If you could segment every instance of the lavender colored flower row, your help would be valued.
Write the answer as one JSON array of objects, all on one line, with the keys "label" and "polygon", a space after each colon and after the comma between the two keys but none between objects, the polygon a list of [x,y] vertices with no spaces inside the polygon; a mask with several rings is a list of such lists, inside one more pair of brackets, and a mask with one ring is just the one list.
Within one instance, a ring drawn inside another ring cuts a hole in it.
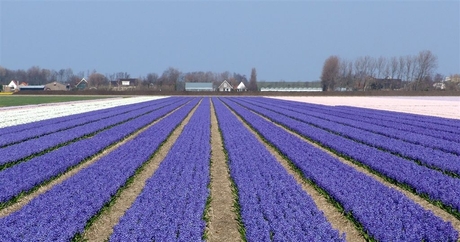
[{"label": "lavender colored flower row", "polygon": [[[380,150],[343,137],[305,123],[265,109],[259,109],[257,112],[275,122],[285,126],[299,134],[312,140],[344,156],[352,159],[389,178],[413,188],[417,194],[427,194],[431,200],[441,201],[445,206],[451,206],[455,211],[460,211],[460,179],[447,176],[439,171],[433,170],[402,158]],[[252,107],[246,106],[252,110],[256,110]]]},{"label": "lavender colored flower row", "polygon": [[148,108],[139,110],[135,110],[119,115],[105,119],[79,126],[59,132],[39,137],[39,138],[30,140],[9,146],[0,149],[0,165],[2,165],[19,160],[53,147],[93,133],[106,128],[139,116],[144,115],[163,106],[163,104],[158,105],[153,105]]},{"label": "lavender colored flower row", "polygon": [[[249,105],[256,110],[266,109],[321,128],[333,132],[342,136],[365,144],[374,147],[385,150],[422,163],[428,166],[454,173],[460,176],[460,156],[428,147],[407,142],[382,135],[359,129],[351,126],[358,126],[352,121],[349,122],[350,126],[338,123],[335,121],[330,121],[312,116],[288,110],[283,107],[275,107],[269,102],[266,104],[253,104],[249,101],[244,103],[245,105]],[[442,143],[449,143],[449,141],[445,141]],[[240,99],[238,103],[243,103]],[[385,132],[383,127],[381,132]]]},{"label": "lavender colored flower row", "polygon": [[[225,102],[262,135],[267,140],[276,147],[298,167],[304,175],[315,183],[342,205],[346,213],[351,213],[356,220],[362,225],[367,233],[378,241],[454,241],[458,240],[458,235],[450,223],[445,222],[409,199],[399,192],[384,185],[364,174],[357,171],[308,143],[244,108],[227,100]],[[359,150],[358,146],[353,150]]]},{"label": "lavender colored flower row", "polygon": [[129,121],[103,131],[90,138],[81,140],[55,150],[43,155],[35,157],[28,161],[16,165],[0,172],[0,203],[6,202],[21,193],[26,192],[38,185],[61,174],[71,167],[76,165],[101,151],[103,149],[121,140],[125,137],[172,111],[182,105],[190,99],[181,99],[180,101]]},{"label": "lavender colored flower row", "polygon": [[[65,117],[52,119],[50,120],[40,121],[41,125],[34,124],[34,128],[28,129],[24,129],[20,131],[0,135],[0,147],[15,143],[29,139],[34,138],[48,134],[55,133],[67,129],[104,119],[132,111],[149,108],[153,105],[168,105],[174,101],[170,98],[166,99],[160,99],[156,101],[145,102],[137,104],[133,104],[124,106],[111,108],[107,110],[100,110],[70,116],[73,118]],[[17,125],[21,127],[26,125]]]},{"label": "lavender colored flower row", "polygon": [[[309,116],[334,122],[375,133],[393,138],[398,139],[412,143],[417,144],[455,154],[460,156],[460,142],[452,142],[443,138],[438,138],[413,132],[403,130],[399,130],[395,128],[382,126],[381,124],[373,124],[352,118],[344,118],[329,112],[319,112],[312,110],[306,110],[302,108],[294,107],[286,104],[282,104],[277,101],[268,100],[265,98],[255,98],[253,99],[248,99],[254,103],[263,103],[275,107],[292,111],[299,114],[303,114]],[[457,139],[460,139],[459,135],[455,135]],[[450,135],[454,136],[451,132]]]},{"label": "lavender colored flower row", "polygon": [[113,241],[200,241],[204,233],[205,223],[202,217],[209,192],[207,186],[210,180],[209,174],[210,154],[211,150],[210,143],[210,103],[208,98],[203,100],[182,132],[155,173],[147,182],[142,192],[137,198],[131,207],[120,220],[119,224],[114,227],[114,232],[109,240]]},{"label": "lavender colored flower row", "polygon": [[214,98],[215,109],[224,141],[224,146],[228,154],[230,173],[238,189],[238,193],[241,209],[241,215],[245,228],[248,241],[340,241],[345,239],[340,237],[338,231],[334,230],[310,197],[301,188],[294,178],[288,174],[284,168],[270,153],[243,125],[220,101]]},{"label": "lavender colored flower row", "polygon": [[[351,111],[346,111],[339,107],[334,107],[323,105],[304,103],[290,101],[278,100],[279,103],[304,110],[318,112],[324,114],[332,114],[335,116],[360,121],[385,127],[389,129],[393,129],[415,133],[434,137],[459,143],[460,141],[460,136],[456,133],[452,133],[452,129],[448,129],[451,131],[443,131],[438,129],[443,125],[436,124],[424,123],[420,126],[414,125],[413,123],[405,121],[403,124],[399,118],[387,118],[378,116],[381,110],[363,109],[358,110],[361,112]],[[405,115],[404,113],[400,113],[401,115]],[[267,98],[262,100],[267,101]]]},{"label": "lavender colored flower row", "polygon": [[146,130],[133,139],[113,151],[88,167],[34,199],[18,211],[0,220],[0,238],[6,241],[20,240],[25,241],[68,241],[77,233],[81,233],[89,219],[97,213],[126,182],[128,178],[134,175],[136,170],[152,156],[155,151],[174,129],[186,116],[199,100],[194,100]]}]

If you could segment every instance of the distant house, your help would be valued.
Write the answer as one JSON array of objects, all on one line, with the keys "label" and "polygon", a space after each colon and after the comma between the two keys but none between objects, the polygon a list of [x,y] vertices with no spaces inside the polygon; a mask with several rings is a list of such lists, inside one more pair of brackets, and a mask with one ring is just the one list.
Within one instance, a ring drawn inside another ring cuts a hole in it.
[{"label": "distant house", "polygon": [[213,84],[214,83],[208,82],[210,83],[196,82],[186,82],[185,85],[185,91],[214,91]]},{"label": "distant house", "polygon": [[86,79],[84,78],[83,78],[76,84],[75,88],[78,90],[83,90],[87,88],[88,87],[88,83]]},{"label": "distant house", "polygon": [[225,80],[219,85],[218,90],[222,92],[229,92],[233,90],[233,86]]},{"label": "distant house", "polygon": [[113,90],[127,90],[136,88],[138,83],[138,79],[132,78],[123,78],[125,79],[120,79],[116,81],[110,81],[109,84],[109,88]]},{"label": "distant house", "polygon": [[123,79],[119,79],[119,82],[118,80],[119,85],[127,87],[125,86],[137,86],[137,84],[138,80],[134,78],[127,78]]},{"label": "distant house", "polygon": [[57,82],[52,82],[45,85],[45,90],[52,91],[64,91],[69,89],[69,85],[65,85],[61,83]]},{"label": "distant house", "polygon": [[240,92],[245,91],[247,91],[247,89],[243,82],[239,82],[241,83],[237,86],[236,91]]},{"label": "distant house", "polygon": [[5,91],[9,91],[12,92],[20,90],[18,89],[18,85],[19,86],[17,82],[13,80],[7,85],[7,86],[9,90],[5,90]]}]

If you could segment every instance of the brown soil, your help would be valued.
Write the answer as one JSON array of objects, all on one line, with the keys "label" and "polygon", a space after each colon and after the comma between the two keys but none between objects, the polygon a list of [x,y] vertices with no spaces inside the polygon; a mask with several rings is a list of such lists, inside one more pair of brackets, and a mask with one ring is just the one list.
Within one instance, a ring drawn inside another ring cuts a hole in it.
[{"label": "brown soil", "polygon": [[162,119],[166,117],[171,114],[167,114],[167,115],[163,117],[143,128],[137,131],[133,134],[116,144],[104,150],[99,154],[92,158],[79,164],[70,170],[66,172],[57,178],[41,186],[35,191],[18,199],[16,202],[0,210],[0,218],[7,216],[12,213],[20,209],[27,204],[33,199],[53,188],[54,186],[59,184],[66,180],[83,169],[89,166],[97,161],[101,158],[119,147],[135,137],[148,128],[158,122]]},{"label": "brown soil", "polygon": [[[302,139],[306,142],[327,153],[340,161],[345,164],[352,167],[356,170],[369,176],[383,184],[402,193],[407,197],[424,208],[424,209],[432,211],[435,215],[447,222],[450,222],[455,230],[460,233],[460,220],[456,219],[455,217],[444,210],[432,204],[419,196],[396,185],[390,183],[386,181],[381,177],[377,175],[372,173],[367,169],[356,164],[335,154],[321,146],[312,142],[298,134],[283,127],[283,126],[273,123],[277,126],[282,128],[286,131]],[[355,241],[353,240],[349,240],[347,231],[347,241]],[[264,117],[260,116],[268,121],[272,121]]]},{"label": "brown soil", "polygon": [[333,205],[310,184],[307,182],[295,171],[292,168],[289,164],[289,161],[282,157],[276,150],[263,140],[261,136],[259,135],[242,120],[236,113],[232,111],[232,112],[244,125],[271,153],[286,170],[290,175],[294,177],[296,181],[300,184],[302,188],[313,200],[319,210],[323,212],[326,218],[331,224],[334,229],[338,230],[340,234],[346,233],[346,240],[351,242],[364,241],[364,237],[360,233],[355,227],[355,225],[349,220]]},{"label": "brown soil", "polygon": [[367,169],[357,165],[352,162],[341,157],[336,155],[330,151],[316,144],[312,143],[299,135],[290,131],[287,131],[303,139],[318,148],[326,152],[330,155],[336,158],[347,165],[352,167],[356,170],[369,176],[383,184],[396,190],[402,193],[407,197],[423,207],[424,209],[432,211],[435,215],[441,218],[447,222],[451,222],[455,230],[460,233],[460,220],[456,219],[455,217],[444,210],[432,204],[419,196],[386,181],[381,177],[377,175],[372,173]]},{"label": "brown soil", "polygon": [[161,163],[167,155],[172,146],[175,142],[199,105],[198,104],[173,132],[163,145],[158,149],[153,158],[145,163],[138,174],[134,177],[133,182],[127,185],[121,192],[119,196],[109,208],[103,211],[91,225],[91,226],[87,228],[83,234],[83,240],[88,241],[105,241],[113,232],[113,227],[118,223],[120,219],[131,206],[142,191],[148,179],[153,176],[153,175]]},{"label": "brown soil", "polygon": [[236,215],[232,207],[235,198],[233,196],[231,188],[231,184],[227,162],[223,147],[223,142],[218,129],[218,124],[213,105],[211,101],[211,145],[212,149],[211,164],[211,181],[210,186],[212,199],[210,205],[209,216],[209,220],[207,227],[208,241],[241,241],[241,240],[236,219]]}]

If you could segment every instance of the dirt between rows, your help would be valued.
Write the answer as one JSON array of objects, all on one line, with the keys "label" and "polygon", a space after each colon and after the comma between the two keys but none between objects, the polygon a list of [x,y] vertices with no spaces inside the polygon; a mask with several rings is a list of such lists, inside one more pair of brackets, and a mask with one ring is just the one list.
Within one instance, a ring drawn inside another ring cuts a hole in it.
[{"label": "dirt between rows", "polygon": [[[290,133],[337,159],[343,163],[368,176],[373,178],[386,186],[396,190],[402,193],[407,197],[427,210],[431,211],[435,215],[447,222],[450,222],[455,230],[460,233],[460,221],[454,216],[417,195],[398,186],[388,182],[381,177],[371,172],[367,169],[337,155],[323,147],[317,144],[312,142],[304,137],[277,124],[261,115],[260,115],[252,111],[251,112],[259,116]],[[321,201],[326,199],[318,193],[315,194],[316,190],[311,187],[304,189],[314,200],[320,210],[324,212],[328,220],[333,226],[341,232],[345,232],[347,235],[347,241],[362,241],[364,238],[360,235],[356,235],[357,229],[351,229],[351,225],[349,220],[343,221],[344,218],[342,214],[337,214],[338,211],[333,211],[335,208],[323,205],[328,201]],[[291,169],[288,164],[286,159],[280,156],[280,154],[268,144],[262,140],[260,136],[246,124],[245,125],[267,148],[278,160],[286,168],[289,173],[293,175],[300,185],[301,183],[303,188],[305,183],[301,177],[293,171]],[[241,122],[245,122],[239,117],[238,117]]]},{"label": "dirt between rows", "polygon": [[[211,101],[211,160],[210,173],[211,179],[210,186],[210,190],[212,198],[208,214],[209,221],[206,228],[208,237],[207,241],[241,241],[235,214],[233,208],[234,196],[231,190],[231,184],[227,162],[223,147],[222,139],[219,132],[217,120],[212,103]],[[140,170],[135,176],[132,182],[122,189],[119,195],[108,208],[103,211],[84,232],[82,235],[82,241],[104,241],[108,239],[113,232],[113,227],[118,223],[120,219],[131,206],[142,191],[147,181],[155,172],[168,153],[197,108],[199,103],[172,133],[165,142],[156,152],[152,159],[146,162]],[[122,141],[105,150],[93,158],[78,165],[57,178],[43,185],[35,191],[22,197],[15,203],[5,208],[0,211],[0,217],[4,217],[20,209],[27,204],[33,199],[44,193],[69,178],[83,169],[96,162],[101,158],[127,142],[172,113],[173,112],[141,129]]]},{"label": "dirt between rows", "polygon": [[133,139],[137,136],[142,132],[171,114],[172,112],[157,120],[135,132],[121,141],[115,144],[104,150],[99,154],[88,160],[82,162],[51,181],[47,182],[43,184],[35,191],[22,197],[12,204],[0,210],[0,218],[7,216],[12,213],[20,209],[30,202],[33,199],[53,188],[55,186],[63,182],[72,176],[94,163],[103,157],[127,142]]},{"label": "dirt between rows", "polygon": [[218,242],[223,241],[229,242],[234,241],[241,241],[236,218],[235,212],[232,207],[235,199],[231,189],[231,184],[228,165],[226,156],[224,152],[223,141],[219,131],[218,123],[213,104],[211,101],[211,146],[212,152],[211,161],[211,185],[210,183],[212,201],[211,201],[209,215],[209,222],[207,226],[208,234],[208,241],[214,241]]},{"label": "dirt between rows", "polygon": [[[224,151],[222,138],[219,132],[218,123],[213,104],[211,101],[211,156],[210,171],[211,181],[209,185],[211,197],[210,207],[207,215],[209,219],[207,223],[206,232],[208,241],[242,241],[239,231],[233,204],[235,199],[231,189],[231,183],[227,161]],[[108,209],[104,210],[91,225],[83,233],[83,240],[94,241],[105,241],[113,233],[113,228],[139,195],[144,187],[146,182],[154,173],[166,156],[197,108],[198,104],[173,132],[163,145],[157,151],[151,160],[146,163],[134,178],[132,183],[128,184],[121,192]],[[298,183],[307,194],[312,198],[316,205],[323,213],[334,229],[346,234],[347,241],[365,241],[361,233],[356,229],[354,224],[349,220],[333,205],[310,184],[306,181],[289,165],[289,161],[284,158],[272,147],[267,143],[236,114],[232,112],[239,120],[271,153],[286,170]],[[149,127],[160,121],[160,119],[145,127],[121,142],[104,151],[97,156],[77,166],[56,179],[42,186],[34,192],[23,197],[10,206],[0,210],[0,218],[8,215],[21,208],[33,199],[95,162],[102,157],[135,137]],[[342,162],[392,188],[404,193],[407,197],[446,221],[450,221],[456,230],[460,232],[460,221],[445,211],[431,204],[422,198],[387,182],[378,176],[359,166],[334,154],[320,146],[279,125],[274,124],[333,156]]]},{"label": "dirt between rows", "polygon": [[132,183],[128,184],[121,192],[118,198],[114,200],[113,204],[101,213],[91,226],[87,228],[83,234],[83,240],[92,241],[103,241],[110,237],[113,232],[113,228],[119,221],[126,211],[131,207],[135,200],[141,193],[148,179],[153,176],[153,175],[161,163],[167,155],[172,146],[175,142],[201,102],[192,109],[192,110],[181,123],[172,133],[169,137],[155,153],[152,159],[146,162],[135,176]]},{"label": "dirt between rows", "polygon": [[[297,182],[301,187],[313,200],[319,210],[322,211],[326,218],[331,224],[334,229],[338,230],[340,234],[346,233],[346,240],[352,242],[365,241],[363,236],[359,233],[354,224],[349,220],[333,205],[310,184],[305,181],[297,172],[293,170],[288,161],[283,157],[258,134],[250,127],[232,110],[231,111],[238,119],[265,147]],[[267,120],[271,122],[271,120],[265,119]]]}]

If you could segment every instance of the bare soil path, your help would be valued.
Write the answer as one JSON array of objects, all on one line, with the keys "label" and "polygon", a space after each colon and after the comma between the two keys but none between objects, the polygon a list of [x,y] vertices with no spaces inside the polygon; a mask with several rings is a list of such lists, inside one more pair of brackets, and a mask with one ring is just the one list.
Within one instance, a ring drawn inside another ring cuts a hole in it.
[{"label": "bare soil path", "polygon": [[[278,124],[274,123],[277,126],[282,128],[286,131],[302,139],[306,142],[329,154],[343,163],[354,168],[356,170],[369,176],[383,184],[402,193],[407,197],[424,208],[424,209],[432,211],[435,215],[441,218],[445,221],[451,223],[454,229],[460,233],[460,221],[455,217],[444,210],[432,204],[419,196],[396,185],[392,184],[388,182],[378,175],[373,173],[366,168],[358,165],[351,161],[337,155],[323,147],[317,144],[312,142],[304,137],[294,132],[289,130]],[[254,112],[253,113],[269,121],[270,120]],[[347,231],[347,240],[349,240],[348,235]]]},{"label": "bare soil path", "polygon": [[312,198],[319,210],[323,212],[326,218],[331,224],[334,229],[338,230],[340,234],[346,233],[346,240],[352,242],[365,241],[364,238],[356,228],[354,224],[349,220],[333,205],[310,184],[297,172],[289,165],[289,161],[280,155],[271,145],[264,141],[262,137],[255,131],[244,122],[236,113],[232,111],[232,112],[243,124],[271,153],[286,170],[290,175],[294,177],[296,181],[300,184],[303,190]]},{"label": "bare soil path", "polygon": [[142,132],[171,114],[171,113],[164,116],[132,134],[123,140],[107,148],[97,155],[92,158],[77,165],[68,171],[51,181],[47,182],[31,193],[19,198],[16,202],[0,210],[0,218],[7,216],[12,213],[20,209],[27,204],[33,199],[53,188],[55,186],[61,183],[80,171],[84,169],[92,164],[96,162],[101,158],[137,136]]},{"label": "bare soil path", "polygon": [[211,199],[209,215],[209,222],[207,226],[208,241],[214,241],[218,242],[223,241],[229,242],[234,241],[241,241],[237,223],[236,216],[233,206],[235,199],[231,189],[231,184],[228,165],[226,156],[224,152],[223,141],[219,131],[218,123],[213,104],[211,101],[211,162],[211,182],[210,186],[211,190]]},{"label": "bare soil path", "polygon": [[141,193],[148,179],[153,176],[153,175],[161,163],[167,155],[172,146],[175,142],[201,102],[201,100],[192,110],[181,123],[172,133],[169,137],[155,153],[152,159],[146,162],[135,176],[132,182],[128,184],[123,189],[119,195],[109,207],[101,213],[87,229],[82,234],[83,241],[106,241],[113,232],[113,228],[119,221],[126,211],[131,207],[135,200]]}]

